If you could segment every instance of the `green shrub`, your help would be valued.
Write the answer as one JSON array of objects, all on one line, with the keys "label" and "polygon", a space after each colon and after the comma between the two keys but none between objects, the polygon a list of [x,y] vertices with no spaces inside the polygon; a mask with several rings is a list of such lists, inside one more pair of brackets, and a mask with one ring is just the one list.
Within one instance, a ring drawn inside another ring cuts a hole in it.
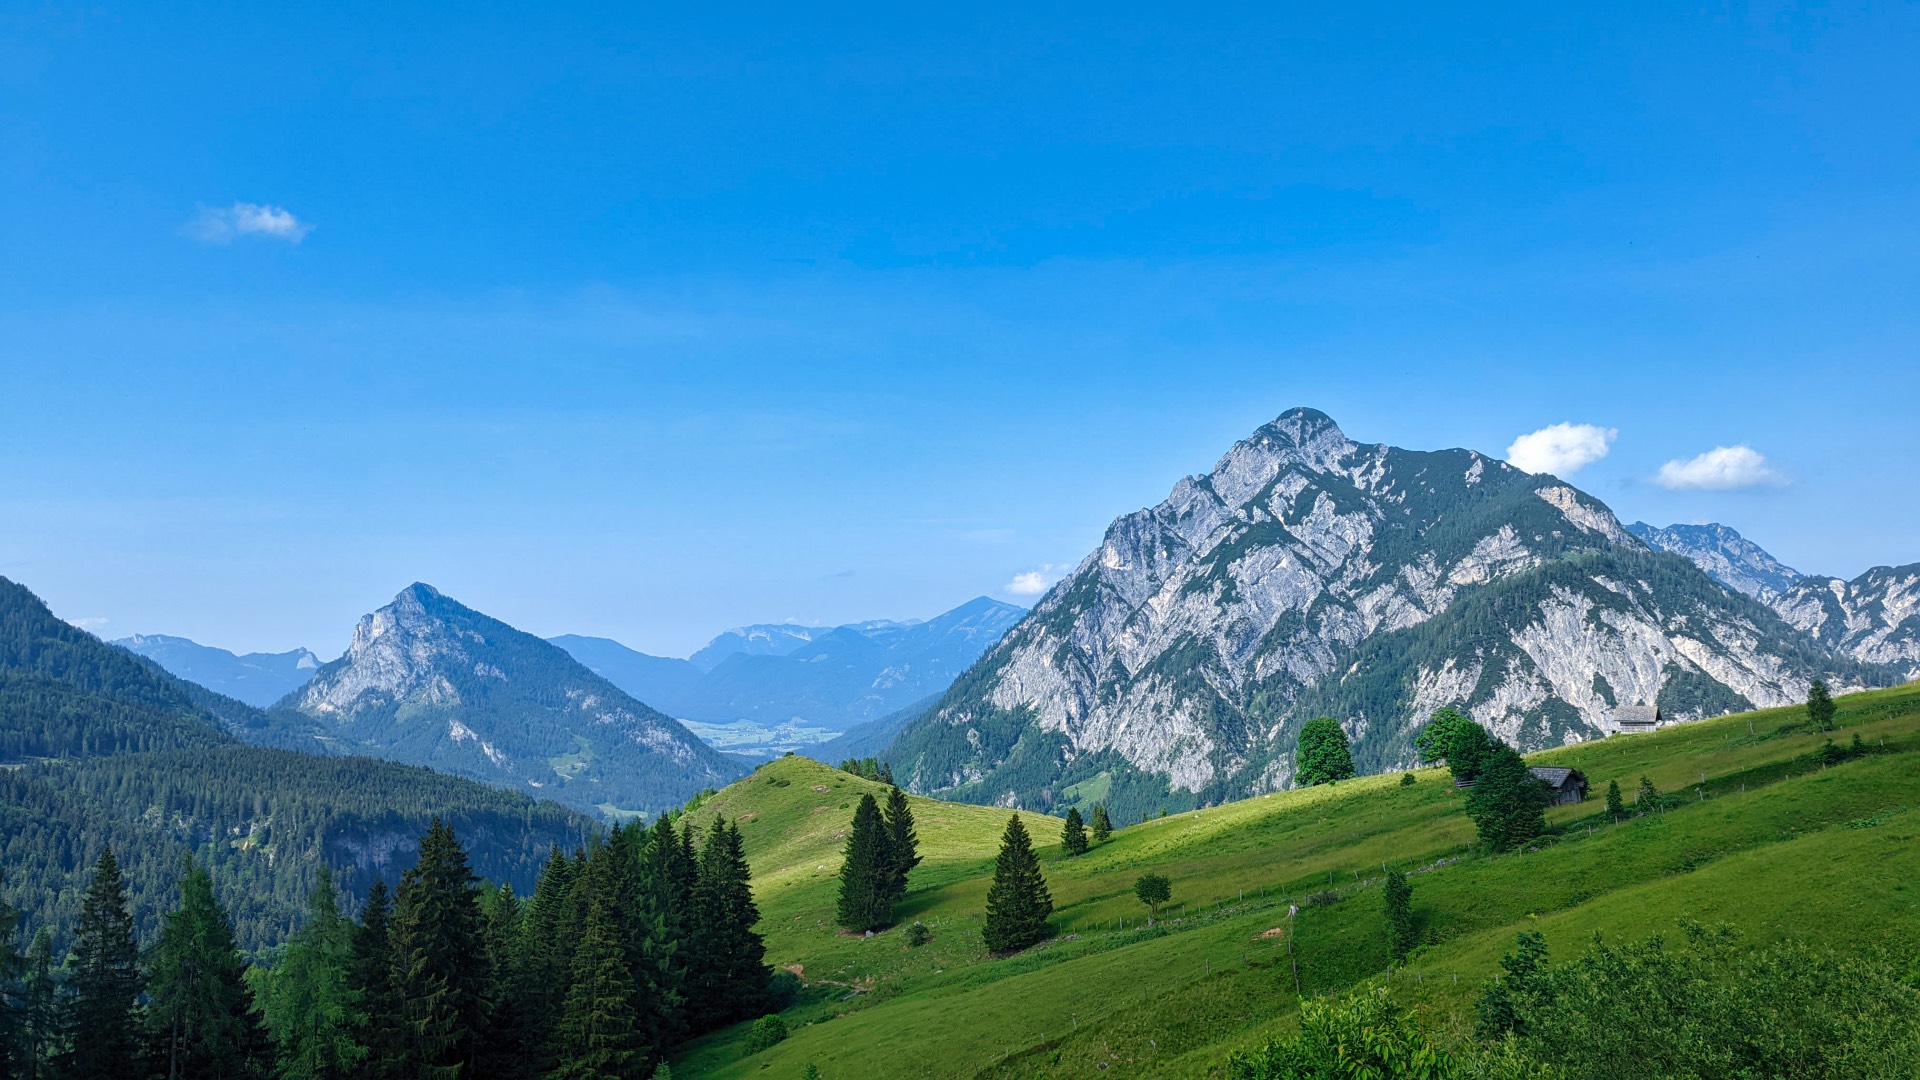
[{"label": "green shrub", "polygon": [[755,1021],[750,1029],[747,1045],[747,1053],[751,1055],[772,1047],[788,1037],[788,1030],[782,1018],[776,1014],[768,1014]]},{"label": "green shrub", "polygon": [[911,947],[916,947],[926,944],[932,937],[930,930],[921,921],[916,921],[908,927],[906,934],[907,944]]}]

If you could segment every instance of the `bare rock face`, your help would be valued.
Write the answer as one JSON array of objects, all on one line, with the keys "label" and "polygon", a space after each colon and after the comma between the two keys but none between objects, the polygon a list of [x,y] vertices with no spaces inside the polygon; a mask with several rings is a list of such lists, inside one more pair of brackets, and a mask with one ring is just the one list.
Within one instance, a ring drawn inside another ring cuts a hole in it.
[{"label": "bare rock face", "polygon": [[1350,441],[1325,414],[1298,408],[1233,447],[1206,476],[1183,478],[1162,504],[1115,520],[1095,550],[893,744],[888,760],[919,789],[982,802],[1042,806],[1097,790],[1129,808],[1192,805],[1286,786],[1297,726],[1317,714],[1340,718],[1364,769],[1410,763],[1412,735],[1434,708],[1453,704],[1521,747],[1536,748],[1605,734],[1615,705],[1657,703],[1676,719],[1799,700],[1816,674],[1848,686],[1886,680],[1885,673],[1840,660],[1782,623],[1770,609],[1715,582],[1686,559],[1656,553],[1626,530],[1603,503],[1550,476],[1535,476],[1469,450],[1415,451]]},{"label": "bare rock face", "polygon": [[1733,529],[1719,524],[1692,525],[1677,524],[1661,528],[1637,522],[1626,528],[1655,550],[1686,557],[1721,584],[1770,605],[1807,576],[1786,565]]},{"label": "bare rock face", "polygon": [[553,645],[456,603],[423,583],[404,589],[392,603],[360,619],[346,654],[321,669],[287,704],[322,724],[330,737],[352,750],[504,784],[586,809],[659,810],[678,805],[703,787],[723,785],[745,772],[744,767],[709,748],[677,722],[638,702]]},{"label": "bare rock face", "polygon": [[1774,601],[1773,607],[1786,622],[1837,651],[1862,662],[1892,666],[1909,679],[1920,678],[1920,563],[1897,567],[1875,567],[1849,582],[1829,577],[1805,578]]}]

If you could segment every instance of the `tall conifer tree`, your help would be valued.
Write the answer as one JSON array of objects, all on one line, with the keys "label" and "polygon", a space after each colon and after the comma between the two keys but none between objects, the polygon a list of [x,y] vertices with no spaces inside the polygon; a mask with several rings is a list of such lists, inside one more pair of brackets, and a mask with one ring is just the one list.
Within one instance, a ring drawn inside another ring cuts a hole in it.
[{"label": "tall conifer tree", "polygon": [[26,954],[21,996],[22,1017],[24,1025],[20,1074],[23,1080],[45,1080],[53,1075],[52,1065],[59,1046],[63,1028],[59,992],[59,974],[54,965],[51,932],[42,926],[36,933]]},{"label": "tall conifer tree", "polygon": [[1111,836],[1113,828],[1106,809],[1103,803],[1096,803],[1093,809],[1091,821],[1091,838],[1093,843],[1098,844],[1105,843]]},{"label": "tall conifer tree", "polygon": [[1004,833],[992,883],[989,889],[983,938],[989,950],[1002,953],[1015,951],[1036,943],[1046,936],[1053,905],[1030,837],[1016,812],[1011,817]]},{"label": "tall conifer tree", "polygon": [[228,919],[215,897],[207,869],[189,861],[181,884],[181,907],[166,916],[155,948],[148,992],[147,1022],[154,1070],[164,1077],[233,1080],[267,1076],[272,1068],[272,1048],[245,981],[246,964],[238,952]]},{"label": "tall conifer tree", "polygon": [[473,1075],[485,1023],[487,976],[481,919],[473,876],[464,851],[450,828],[436,817],[421,840],[417,864],[404,874],[397,896],[392,926],[394,983],[400,991],[401,1041],[400,1059],[403,1074],[423,1080],[448,1080]]},{"label": "tall conifer tree", "polygon": [[357,1000],[355,1031],[357,1041],[368,1050],[362,1074],[377,1080],[399,1076],[402,1047],[399,1000],[394,981],[390,893],[384,881],[376,880],[372,885],[358,925],[354,928],[348,976],[349,989]]},{"label": "tall conifer tree", "polygon": [[22,1048],[25,1041],[26,1023],[22,981],[26,968],[26,959],[18,950],[17,939],[22,920],[21,914],[4,900],[0,898],[0,1080],[14,1080],[25,1073]]},{"label": "tall conifer tree", "polygon": [[856,806],[840,874],[838,922],[844,928],[858,933],[878,929],[891,922],[891,912],[894,859],[888,834],[876,801],[871,794],[865,794]]},{"label": "tall conifer tree", "polygon": [[289,938],[280,959],[265,979],[265,1020],[278,1046],[281,1080],[347,1080],[358,1075],[369,1050],[358,1041],[359,996],[352,986],[355,927],[341,912],[330,871],[323,865],[309,902],[305,924]]},{"label": "tall conifer tree", "polygon": [[[908,888],[908,875],[920,862],[914,819],[907,795],[896,786],[889,789],[884,817],[890,868],[888,895],[890,904],[905,898]],[[890,909],[887,922],[892,922]]]},{"label": "tall conifer tree", "polygon": [[1068,856],[1080,856],[1088,850],[1089,843],[1083,820],[1077,808],[1072,806],[1068,811],[1062,830],[1062,845]]},{"label": "tall conifer tree", "polygon": [[750,875],[738,826],[716,818],[702,849],[693,899],[695,929],[705,960],[706,985],[694,987],[689,1000],[701,1005],[703,996],[711,993],[710,1024],[724,1024],[759,1013],[767,1002],[771,970],[766,966],[764,941],[754,929],[760,917],[751,892]]},{"label": "tall conifer tree", "polygon": [[65,1080],[119,1080],[136,1075],[139,1048],[137,1000],[142,988],[132,917],[116,859],[110,847],[101,854],[85,897],[68,961],[69,998],[66,1019],[66,1049],[58,1070]]},{"label": "tall conifer tree", "polygon": [[617,879],[620,855],[605,847],[592,856],[574,888],[584,907],[582,933],[573,954],[569,982],[556,1031],[556,1065],[550,1076],[555,1080],[637,1080],[648,1061],[648,1050],[642,1037],[636,988],[632,978]]}]

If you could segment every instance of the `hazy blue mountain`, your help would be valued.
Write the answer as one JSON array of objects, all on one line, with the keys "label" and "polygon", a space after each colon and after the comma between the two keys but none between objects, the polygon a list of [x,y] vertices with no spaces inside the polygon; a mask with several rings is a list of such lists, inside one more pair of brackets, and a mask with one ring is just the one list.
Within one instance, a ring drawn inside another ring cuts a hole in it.
[{"label": "hazy blue mountain", "polygon": [[1662,528],[1636,522],[1627,526],[1628,530],[1655,550],[1686,557],[1723,585],[1769,604],[1806,576],[1787,566],[1731,528],[1718,524],[1693,525],[1677,524]]},{"label": "hazy blue mountain", "polygon": [[1024,608],[981,597],[926,621],[874,620],[831,628],[756,626],[727,631],[686,661],[649,656],[604,639],[570,636],[552,639],[574,657],[632,695],[690,723],[717,745],[763,755],[783,751],[891,714],[944,689],[1025,614]]},{"label": "hazy blue mountain", "polygon": [[747,771],[741,763],[712,749],[671,718],[632,697],[555,645],[470,609],[422,584],[415,584],[359,623],[345,656],[323,667],[311,682],[284,701],[356,750],[518,788],[577,807],[613,812],[657,811],[676,806],[703,788],[723,785]]},{"label": "hazy blue mountain", "polygon": [[1534,475],[1469,450],[1415,451],[1351,441],[1324,413],[1290,411],[1233,447],[1207,475],[1182,479],[1162,504],[1116,519],[1101,544],[887,750],[895,774],[924,792],[981,802],[1042,807],[1099,796],[1134,813],[1238,797],[1289,785],[1298,726],[1318,714],[1341,719],[1364,769],[1412,761],[1411,735],[1436,707],[1458,705],[1509,742],[1531,749],[1604,734],[1618,704],[1659,704],[1674,719],[1800,701],[1816,674],[1843,686],[1885,685],[1894,673],[1837,656],[1753,599],[1722,586],[1685,558],[1653,552],[1598,500],[1549,475]]},{"label": "hazy blue mountain", "polygon": [[256,653],[238,654],[175,636],[138,634],[110,643],[155,661],[171,674],[257,708],[270,705],[307,683],[322,664],[311,651],[301,648],[282,653]]},{"label": "hazy blue mountain", "polygon": [[688,699],[705,674],[705,670],[684,659],[655,656],[634,650],[612,639],[574,635],[561,635],[548,640],[568,653],[585,666],[636,698],[668,714],[685,718],[680,703]]}]

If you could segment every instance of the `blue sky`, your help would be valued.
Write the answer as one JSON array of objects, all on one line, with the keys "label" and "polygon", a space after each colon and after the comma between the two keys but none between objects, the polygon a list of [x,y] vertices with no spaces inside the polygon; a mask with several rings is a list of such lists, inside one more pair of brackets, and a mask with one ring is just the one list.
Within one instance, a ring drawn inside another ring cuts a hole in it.
[{"label": "blue sky", "polygon": [[[1114,516],[1148,504],[1286,407],[1312,404],[1361,440],[1503,453],[1518,435],[1566,422],[1616,433],[1574,479],[1630,520],[1727,522],[1802,570],[1842,574],[1920,559],[1913,406],[1920,396],[1920,8],[1630,5],[1232,7],[721,8],[329,5],[121,5],[120,11],[46,4],[0,14],[0,566],[103,636],[170,631],[231,648],[340,650],[355,619],[416,578],[533,632],[606,634],[651,651],[683,654],[730,624],[929,615],[1029,574],[1080,559]],[[1657,476],[1719,446],[1764,458],[1741,490],[1667,489]]]}]

